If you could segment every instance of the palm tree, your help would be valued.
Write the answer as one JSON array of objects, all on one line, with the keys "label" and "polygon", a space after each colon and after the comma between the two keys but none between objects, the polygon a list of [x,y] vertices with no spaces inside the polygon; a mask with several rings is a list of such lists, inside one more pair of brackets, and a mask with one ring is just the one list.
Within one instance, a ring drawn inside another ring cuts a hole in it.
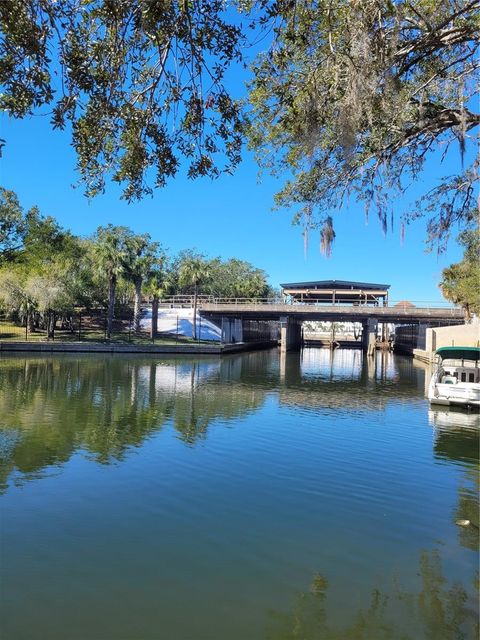
[{"label": "palm tree", "polygon": [[163,254],[157,257],[156,261],[151,266],[145,281],[145,293],[152,298],[152,305],[151,338],[153,340],[157,334],[158,328],[158,315],[159,301],[168,286],[164,269],[165,256]]},{"label": "palm tree", "polygon": [[462,232],[457,239],[460,245],[464,247],[464,254],[463,259],[459,262],[451,265],[443,270],[442,275],[442,280],[439,285],[444,297],[455,304],[461,305],[465,312],[467,321],[471,321],[472,313],[476,314],[480,313],[480,266],[478,260],[478,256],[480,252],[480,231],[477,225],[476,227]]},{"label": "palm tree", "polygon": [[112,332],[117,282],[120,275],[124,274],[127,266],[130,260],[129,251],[129,240],[131,240],[132,233],[127,227],[121,226],[114,226],[110,224],[106,227],[99,227],[96,232],[93,245],[93,254],[96,269],[99,273],[107,278],[108,284],[108,303],[106,336],[110,340]]},{"label": "palm tree", "polygon": [[462,262],[453,264],[443,270],[442,275],[442,280],[439,285],[443,296],[452,303],[459,305],[464,309],[467,322],[471,321],[471,312],[469,296],[469,288],[470,280],[473,280],[466,264]]},{"label": "palm tree", "polygon": [[193,287],[194,291],[193,312],[193,318],[192,335],[193,339],[197,339],[196,322],[198,289],[201,284],[206,282],[210,276],[209,264],[206,261],[199,257],[187,257],[180,267],[179,276],[180,286]]},{"label": "palm tree", "polygon": [[268,288],[265,278],[261,273],[254,272],[247,275],[242,281],[238,283],[238,288],[240,292],[241,296],[248,298],[255,298],[265,296]]},{"label": "palm tree", "polygon": [[141,302],[142,287],[145,280],[148,276],[154,264],[159,258],[158,254],[159,242],[151,242],[149,233],[142,235],[135,235],[130,238],[128,242],[129,252],[129,262],[126,268],[126,272],[127,278],[131,280],[134,285],[135,292],[134,299],[133,329],[137,333],[140,328]]}]

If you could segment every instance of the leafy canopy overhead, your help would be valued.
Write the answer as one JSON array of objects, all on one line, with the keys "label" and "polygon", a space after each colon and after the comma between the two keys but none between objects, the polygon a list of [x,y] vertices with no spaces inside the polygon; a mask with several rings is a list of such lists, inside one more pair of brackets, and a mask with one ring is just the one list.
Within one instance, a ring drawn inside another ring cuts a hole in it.
[{"label": "leafy canopy overhead", "polygon": [[[459,140],[462,157],[473,129],[480,121],[480,115],[472,111],[478,80],[479,2],[462,0],[305,0],[290,3],[283,22],[277,29],[271,50],[259,56],[253,69],[250,97],[252,108],[251,143],[261,164],[274,172],[288,171],[293,176],[276,196],[277,205],[297,207],[296,221],[304,225],[306,231],[320,224],[323,248],[327,253],[334,238],[332,210],[340,208],[348,195],[365,202],[366,212],[373,203],[385,231],[396,204],[395,191],[401,194],[411,181],[417,180],[430,152],[445,154],[453,141]],[[476,164],[463,167],[461,174],[445,178],[416,204],[412,213],[407,212],[404,222],[425,213],[429,216],[428,239],[442,247],[454,222],[468,224],[474,217],[474,182],[477,178]]]},{"label": "leafy canopy overhead", "polygon": [[176,1],[130,0],[5,0],[0,3],[0,22],[3,36],[0,42],[0,82],[3,86],[0,107],[16,118],[23,117],[45,105],[51,106],[51,121],[54,128],[64,128],[70,120],[79,170],[89,196],[104,190],[106,175],[125,185],[124,198],[140,197],[152,190],[145,180],[147,168],[155,167],[155,186],[163,186],[167,178],[176,174],[181,156],[187,160],[189,177],[216,176],[220,171],[217,159],[226,164],[222,169],[231,170],[239,161],[241,120],[239,108],[223,85],[225,71],[231,62],[240,58],[242,31],[226,17],[223,0]]},{"label": "leafy canopy overhead", "polygon": [[[307,230],[321,226],[322,247],[327,254],[334,238],[332,212],[343,205],[348,194],[365,202],[366,211],[373,204],[386,231],[397,191],[401,193],[412,180],[417,180],[430,153],[445,154],[456,139],[463,159],[469,159],[466,147],[480,118],[473,99],[478,80],[479,0],[468,0],[202,0],[3,0],[0,4],[0,107],[16,119],[47,110],[54,128],[70,127],[80,174],[89,197],[103,191],[108,177],[123,185],[125,199],[140,198],[176,174],[183,160],[191,177],[216,176],[237,166],[245,133],[245,110],[249,116],[248,136],[262,166],[290,177],[276,197],[278,206],[296,207],[295,219]],[[404,221],[427,214],[429,239],[442,247],[454,222],[467,226],[473,218],[476,165],[459,162],[459,172],[442,180],[405,215]],[[236,102],[224,76],[231,65],[243,62],[250,43],[263,48],[251,70],[249,106]]]}]

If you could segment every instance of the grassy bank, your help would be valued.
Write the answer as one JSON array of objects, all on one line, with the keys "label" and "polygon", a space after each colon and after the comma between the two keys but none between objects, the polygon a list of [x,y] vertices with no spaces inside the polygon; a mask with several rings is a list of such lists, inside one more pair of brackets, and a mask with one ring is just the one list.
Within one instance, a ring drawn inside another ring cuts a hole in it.
[{"label": "grassy bank", "polygon": [[[179,335],[178,337],[172,334],[164,335],[157,335],[153,342],[148,333],[142,332],[138,334],[124,330],[113,332],[111,339],[106,339],[104,330],[86,326],[82,329],[73,331],[69,329],[56,329],[54,335],[54,342],[71,343],[100,343],[105,344],[169,345],[182,344],[192,346],[214,344],[210,341],[199,341]],[[52,342],[47,337],[45,330],[28,331],[23,327],[1,319],[0,324],[0,342],[29,342],[33,343],[44,342]]]}]

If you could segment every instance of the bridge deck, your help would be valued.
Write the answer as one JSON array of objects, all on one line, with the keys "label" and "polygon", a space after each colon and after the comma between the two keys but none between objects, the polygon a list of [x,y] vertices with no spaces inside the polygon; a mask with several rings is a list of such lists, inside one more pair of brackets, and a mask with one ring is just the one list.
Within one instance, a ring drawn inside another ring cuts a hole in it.
[{"label": "bridge deck", "polygon": [[338,321],[361,322],[371,318],[379,321],[399,324],[413,322],[413,323],[439,321],[457,321],[462,324],[464,317],[463,309],[453,308],[389,307],[322,305],[260,304],[228,304],[200,302],[198,308],[201,313],[210,316],[224,316],[253,319],[274,320],[287,316],[303,321]]}]

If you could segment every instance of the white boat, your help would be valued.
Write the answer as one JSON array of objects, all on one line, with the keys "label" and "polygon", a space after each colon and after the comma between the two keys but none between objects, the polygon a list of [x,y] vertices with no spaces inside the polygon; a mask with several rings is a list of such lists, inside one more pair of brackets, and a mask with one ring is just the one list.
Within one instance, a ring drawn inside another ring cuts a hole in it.
[{"label": "white boat", "polygon": [[428,398],[431,404],[480,407],[480,347],[443,347],[436,350],[435,368],[428,389]]}]

